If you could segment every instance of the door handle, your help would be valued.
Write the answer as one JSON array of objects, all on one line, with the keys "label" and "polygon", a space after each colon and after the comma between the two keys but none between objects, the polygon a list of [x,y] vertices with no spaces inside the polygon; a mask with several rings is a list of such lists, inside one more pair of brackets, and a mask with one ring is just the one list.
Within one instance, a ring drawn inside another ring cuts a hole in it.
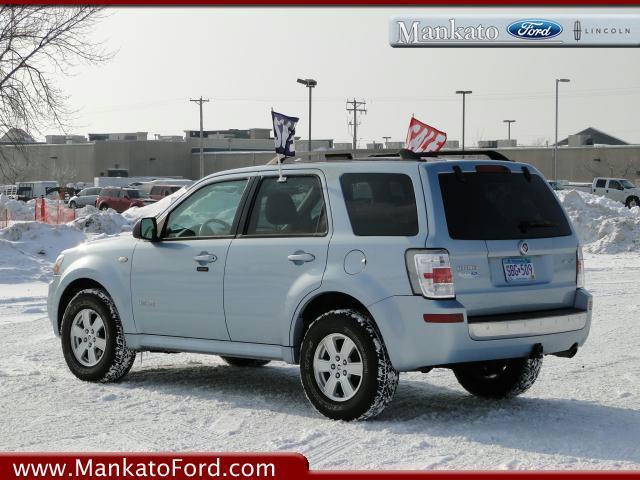
[{"label": "door handle", "polygon": [[302,251],[297,251],[294,253],[287,256],[288,260],[295,263],[296,264],[301,264],[305,262],[310,262],[314,260],[315,260],[315,256],[312,254]]},{"label": "door handle", "polygon": [[214,255],[206,252],[202,252],[198,255],[193,257],[194,261],[195,261],[199,263],[211,263],[215,262],[218,258]]}]

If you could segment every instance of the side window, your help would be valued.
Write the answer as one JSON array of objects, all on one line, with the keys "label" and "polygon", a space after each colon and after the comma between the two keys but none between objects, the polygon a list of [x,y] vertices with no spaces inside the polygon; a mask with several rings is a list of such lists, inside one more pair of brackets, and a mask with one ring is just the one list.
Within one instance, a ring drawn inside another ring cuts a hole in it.
[{"label": "side window", "polygon": [[168,216],[164,238],[182,238],[224,236],[232,234],[232,228],[244,190],[247,184],[247,179],[243,179],[210,184],[194,192]]},{"label": "side window", "polygon": [[342,190],[351,224],[354,234],[360,236],[415,236],[418,232],[418,219],[415,195],[412,182],[409,176],[402,174],[370,173],[344,174],[341,178]]},{"label": "side window", "polygon": [[280,235],[287,236],[322,235],[327,233],[327,218],[321,182],[317,176],[289,176],[286,182],[278,182],[276,178],[266,178],[262,180],[253,205],[245,234],[261,236]]},{"label": "side window", "polygon": [[610,180],[609,183],[609,188],[612,189],[623,190],[623,188],[619,181],[615,180]]},{"label": "side window", "polygon": [[606,180],[604,179],[598,179],[596,182],[596,188],[605,188],[606,184]]}]

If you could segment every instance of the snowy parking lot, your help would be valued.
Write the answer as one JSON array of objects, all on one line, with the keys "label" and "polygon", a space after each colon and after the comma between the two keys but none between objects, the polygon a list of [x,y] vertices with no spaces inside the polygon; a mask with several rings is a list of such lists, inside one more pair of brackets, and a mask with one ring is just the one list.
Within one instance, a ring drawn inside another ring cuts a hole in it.
[{"label": "snowy parking lot", "polygon": [[464,392],[449,370],[402,374],[396,397],[382,415],[373,421],[349,423],[330,421],[314,411],[305,398],[296,367],[276,362],[262,368],[227,367],[218,357],[186,354],[146,354],[139,356],[129,376],[119,384],[101,385],[80,382],[68,371],[46,316],[46,282],[51,262],[61,245],[77,242],[80,230],[65,226],[48,227],[26,222],[29,227],[0,230],[0,327],[3,333],[0,343],[0,451],[295,451],[307,456],[313,469],[569,469],[640,468],[640,257],[638,212],[620,213],[617,218],[604,211],[610,206],[588,196],[573,196],[563,202],[582,235],[593,234],[585,256],[587,287],[595,296],[593,324],[589,340],[573,360],[547,356],[538,382],[524,396],[508,401],[481,401]]}]

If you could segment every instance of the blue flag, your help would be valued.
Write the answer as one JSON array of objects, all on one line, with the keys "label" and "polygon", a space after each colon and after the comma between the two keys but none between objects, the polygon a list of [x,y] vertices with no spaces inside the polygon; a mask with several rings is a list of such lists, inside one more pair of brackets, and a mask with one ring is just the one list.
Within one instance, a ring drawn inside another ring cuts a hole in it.
[{"label": "blue flag", "polygon": [[287,116],[272,110],[273,130],[274,130],[275,150],[276,153],[288,157],[295,156],[295,147],[294,142],[295,128],[299,118]]}]

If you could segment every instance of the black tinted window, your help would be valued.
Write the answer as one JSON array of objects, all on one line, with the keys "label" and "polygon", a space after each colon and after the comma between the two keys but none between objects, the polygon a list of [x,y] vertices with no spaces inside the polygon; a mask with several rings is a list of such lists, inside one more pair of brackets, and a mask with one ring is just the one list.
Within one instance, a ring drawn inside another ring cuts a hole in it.
[{"label": "black tinted window", "polygon": [[267,178],[262,181],[253,205],[246,233],[248,235],[284,235],[288,236],[305,235],[325,235],[327,230],[326,212],[321,183],[318,177],[312,176],[289,176],[286,182],[278,182],[276,178]]},{"label": "black tinted window", "polygon": [[505,173],[463,173],[458,176],[453,173],[439,174],[440,184],[449,234],[452,239],[473,240],[497,240],[554,237],[570,235],[571,231],[563,211],[556,197],[539,175],[532,175],[528,182],[523,174]]},{"label": "black tinted window", "polygon": [[606,184],[606,180],[604,179],[598,179],[596,183],[596,188],[604,188]]},{"label": "black tinted window", "polygon": [[415,236],[418,232],[418,221],[415,195],[412,182],[409,176],[402,174],[365,173],[345,174],[340,179],[348,213],[354,234],[361,236]]}]

